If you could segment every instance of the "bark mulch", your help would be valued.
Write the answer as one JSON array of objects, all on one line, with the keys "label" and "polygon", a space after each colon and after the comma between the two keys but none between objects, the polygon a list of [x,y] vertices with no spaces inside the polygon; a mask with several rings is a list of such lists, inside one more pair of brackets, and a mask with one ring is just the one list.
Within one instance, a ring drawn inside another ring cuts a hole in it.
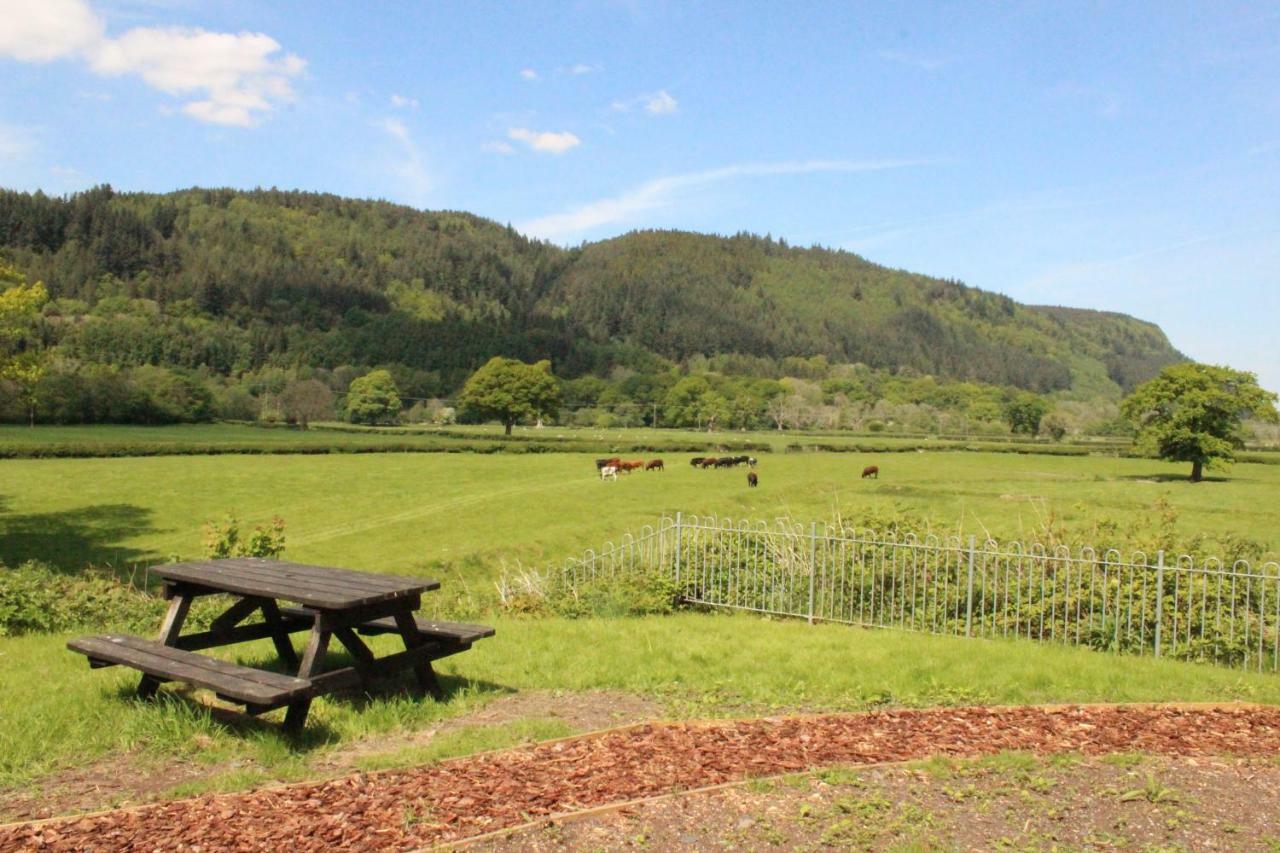
[{"label": "bark mulch", "polygon": [[457,759],[430,766],[174,802],[56,821],[0,827],[0,850],[27,849],[69,850],[279,849],[408,849],[462,839],[550,816],[613,803],[744,779],[839,764],[876,764],[938,755],[973,756],[1007,750],[1098,753],[1138,751],[1174,755],[1280,755],[1280,708],[1255,706],[1072,706],[1047,708],[968,708],[890,711],[860,714],[697,723],[651,723],[578,738]]}]

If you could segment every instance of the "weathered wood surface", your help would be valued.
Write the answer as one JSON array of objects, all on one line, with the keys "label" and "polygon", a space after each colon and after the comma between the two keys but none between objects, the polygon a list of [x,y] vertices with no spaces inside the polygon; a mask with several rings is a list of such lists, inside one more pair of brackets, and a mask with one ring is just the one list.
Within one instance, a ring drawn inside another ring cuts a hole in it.
[{"label": "weathered wood surface", "polygon": [[[494,636],[495,629],[488,626],[474,624],[445,622],[430,620],[423,617],[414,617],[415,631],[429,638],[451,640],[462,643],[470,644],[477,640]],[[369,635],[399,632],[394,616],[370,621],[362,625],[358,629],[360,633]]]},{"label": "weathered wood surface", "polygon": [[188,584],[235,594],[291,601],[309,607],[337,610],[378,603],[437,589],[438,581],[369,573],[256,558],[229,559],[179,563],[153,568],[150,572],[174,585]]},{"label": "weathered wood surface", "polygon": [[247,704],[265,706],[274,705],[311,694],[313,686],[310,680],[244,666],[129,635],[108,634],[74,639],[67,643],[69,649],[85,655],[92,661],[124,665],[160,680],[178,680],[209,689],[223,697]]}]

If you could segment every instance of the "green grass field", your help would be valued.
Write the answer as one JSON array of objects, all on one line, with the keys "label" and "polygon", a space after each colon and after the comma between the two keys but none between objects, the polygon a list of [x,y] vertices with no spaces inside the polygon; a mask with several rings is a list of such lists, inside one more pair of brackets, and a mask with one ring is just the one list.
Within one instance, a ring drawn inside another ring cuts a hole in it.
[{"label": "green grass field", "polygon": [[[506,568],[551,566],[674,511],[756,519],[810,519],[908,512],[927,517],[939,532],[1034,537],[1050,516],[1082,531],[1099,518],[1148,525],[1158,499],[1174,507],[1183,536],[1241,534],[1280,547],[1279,466],[1238,464],[1221,478],[1192,486],[1182,467],[1138,458],[942,452],[760,454],[760,488],[747,489],[744,469],[693,471],[688,453],[664,454],[669,470],[599,482],[591,453],[398,453],[295,455],[218,455],[0,460],[0,559],[9,564],[39,558],[73,572],[91,564],[122,568],[201,554],[201,524],[232,510],[248,526],[279,515],[286,519],[288,559],[440,578],[445,591],[427,597],[426,609],[443,613],[493,594],[492,581]],[[181,697],[150,705],[129,699],[135,676],[119,669],[90,671],[57,634],[0,639],[0,719],[22,723],[0,727],[0,814],[7,796],[46,789],[65,769],[102,761],[135,776],[180,762],[208,771],[159,795],[187,794],[335,772],[325,756],[355,749],[360,767],[396,766],[567,732],[563,720],[537,716],[422,740],[421,733],[506,696],[533,690],[563,691],[569,702],[580,691],[614,688],[649,698],[673,716],[762,713],[777,710],[856,709],[891,704],[1229,700],[1280,702],[1280,679],[1219,668],[1015,642],[973,641],[737,616],[691,614],[627,619],[515,619],[490,613],[477,618],[497,625],[498,636],[441,665],[452,694],[444,704],[420,700],[402,688],[317,702],[305,741],[288,742],[272,724],[230,722]],[[269,643],[228,650],[238,660],[269,659]],[[187,441],[189,428],[227,437],[226,427],[173,428],[172,441]],[[863,465],[879,464],[880,480],[860,480]]]},{"label": "green grass field", "polygon": [[[1176,509],[1183,534],[1248,535],[1274,550],[1280,543],[1280,466],[1237,464],[1226,479],[1192,485],[1182,480],[1182,466],[1157,461],[1113,458],[943,452],[892,454],[773,454],[761,457],[759,489],[747,489],[743,469],[695,471],[686,464],[689,454],[667,455],[667,472],[636,473],[605,484],[597,480],[591,454],[364,454],[0,460],[0,560],[11,564],[39,558],[73,571],[91,563],[123,567],[201,554],[201,524],[232,510],[248,526],[279,514],[287,521],[287,555],[293,559],[381,571],[436,574],[448,584],[487,582],[508,566],[544,567],[676,511],[756,519],[851,517],[900,508],[926,516],[939,531],[1005,538],[1034,536],[1050,514],[1081,530],[1098,518],[1144,522],[1162,497]],[[881,465],[880,480],[860,480],[859,471],[869,462]]]},{"label": "green grass field", "polygon": [[[625,619],[496,619],[497,636],[437,665],[450,695],[445,703],[418,699],[402,687],[363,696],[322,698],[315,703],[303,741],[290,743],[274,724],[282,711],[260,722],[220,719],[183,697],[143,704],[129,698],[138,676],[123,669],[90,670],[80,656],[67,653],[62,636],[30,636],[0,641],[0,719],[23,723],[0,727],[0,790],[32,784],[63,767],[83,767],[102,757],[128,755],[140,762],[186,760],[214,767],[240,767],[240,771],[206,784],[239,788],[269,779],[306,778],[329,754],[377,735],[418,731],[477,708],[498,697],[535,688],[566,692],[611,688],[657,699],[668,717],[698,717],[812,710],[858,710],[885,705],[998,704],[1111,701],[1280,701],[1280,678],[1218,668],[1013,641],[981,641],[726,615],[679,614],[674,616]],[[534,718],[513,726],[495,727],[420,749],[372,750],[361,758],[362,766],[381,767],[417,763],[457,751],[474,751],[528,738],[560,735],[554,719]],[[268,643],[218,650],[244,662],[262,663],[274,657]]]}]

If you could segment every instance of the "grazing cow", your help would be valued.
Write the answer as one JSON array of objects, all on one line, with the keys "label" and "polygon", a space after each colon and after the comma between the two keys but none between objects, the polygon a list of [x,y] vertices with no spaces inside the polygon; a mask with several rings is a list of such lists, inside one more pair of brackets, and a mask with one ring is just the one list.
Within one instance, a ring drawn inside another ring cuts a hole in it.
[{"label": "grazing cow", "polygon": [[596,459],[595,462],[598,472],[607,466],[612,466],[617,467],[621,464],[621,460],[615,456],[614,458]]},{"label": "grazing cow", "polygon": [[748,467],[755,468],[757,464],[757,459],[754,457],[748,457],[747,459]]},{"label": "grazing cow", "polygon": [[665,471],[663,459],[655,459],[648,462],[644,469],[647,471],[657,470],[660,471]]},{"label": "grazing cow", "polygon": [[871,465],[864,468],[861,475],[863,479],[870,477],[878,479],[879,469],[877,465]]},{"label": "grazing cow", "polygon": [[749,487],[753,487],[753,488],[758,486],[758,474],[754,471],[749,471],[747,475],[747,480]]},{"label": "grazing cow", "polygon": [[645,464],[644,460],[632,460],[628,461],[621,461],[617,467],[621,473],[630,473],[631,471],[643,469]]},{"label": "grazing cow", "polygon": [[705,457],[695,457],[690,460],[690,465],[695,468],[700,466],[704,461]]},{"label": "grazing cow", "polygon": [[721,468],[734,467],[735,462],[733,457],[723,457],[715,460],[715,467]]},{"label": "grazing cow", "polygon": [[719,460],[715,457],[705,457],[700,464],[702,469],[710,468],[718,465]]},{"label": "grazing cow", "polygon": [[607,480],[617,480],[618,467],[611,465],[607,465],[600,468],[600,477],[602,481]]}]

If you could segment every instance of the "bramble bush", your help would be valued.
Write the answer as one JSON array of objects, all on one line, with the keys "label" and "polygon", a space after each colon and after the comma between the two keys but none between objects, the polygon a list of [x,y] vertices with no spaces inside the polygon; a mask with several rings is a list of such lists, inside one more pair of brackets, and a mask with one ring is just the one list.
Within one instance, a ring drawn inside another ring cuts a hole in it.
[{"label": "bramble bush", "polygon": [[237,557],[279,558],[285,547],[285,521],[277,515],[267,526],[257,525],[245,540],[241,538],[240,524],[235,515],[229,513],[219,522],[211,521],[204,524],[204,556],[214,559]]},{"label": "bramble bush", "polygon": [[160,598],[104,572],[92,571],[79,575],[61,573],[42,563],[31,561],[14,568],[0,567],[0,636],[55,632],[84,628],[122,628],[139,632],[154,631],[166,605]]}]

